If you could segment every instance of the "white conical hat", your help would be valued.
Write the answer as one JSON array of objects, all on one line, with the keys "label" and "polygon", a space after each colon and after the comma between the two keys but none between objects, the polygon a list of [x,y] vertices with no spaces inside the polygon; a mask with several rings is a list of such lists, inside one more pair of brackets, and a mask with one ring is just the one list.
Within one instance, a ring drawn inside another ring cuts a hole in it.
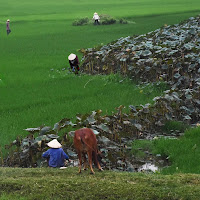
[{"label": "white conical hat", "polygon": [[68,56],[68,59],[72,61],[73,60],[76,58],[76,55],[72,53]]},{"label": "white conical hat", "polygon": [[7,19],[8,22],[11,20]]},{"label": "white conical hat", "polygon": [[51,141],[47,144],[50,148],[60,148],[63,146],[56,140],[58,139],[55,139]]},{"label": "white conical hat", "polygon": [[99,13],[95,12],[94,15],[97,15]]}]

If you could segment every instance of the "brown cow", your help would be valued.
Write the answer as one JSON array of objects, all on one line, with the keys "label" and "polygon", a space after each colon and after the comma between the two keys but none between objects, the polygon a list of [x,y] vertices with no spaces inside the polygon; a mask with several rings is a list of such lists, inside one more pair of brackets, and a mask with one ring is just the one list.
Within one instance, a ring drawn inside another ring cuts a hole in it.
[{"label": "brown cow", "polygon": [[103,171],[98,161],[97,156],[99,152],[98,150],[96,137],[94,133],[91,129],[87,128],[83,128],[75,131],[74,140],[74,146],[78,154],[79,160],[79,173],[81,173],[82,160],[82,156],[83,154],[84,162],[84,169],[86,169],[86,154],[85,156],[86,152],[88,156],[88,160],[92,175],[93,173],[94,175],[94,171],[92,167],[92,157],[94,160],[94,162],[97,166],[100,171]]}]

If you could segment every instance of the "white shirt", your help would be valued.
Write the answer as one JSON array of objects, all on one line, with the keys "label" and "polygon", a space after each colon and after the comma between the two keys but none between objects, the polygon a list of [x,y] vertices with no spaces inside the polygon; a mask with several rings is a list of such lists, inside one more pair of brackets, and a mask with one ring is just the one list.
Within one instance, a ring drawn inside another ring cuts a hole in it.
[{"label": "white shirt", "polygon": [[94,14],[93,19],[98,20],[101,18],[97,15],[99,14]]}]

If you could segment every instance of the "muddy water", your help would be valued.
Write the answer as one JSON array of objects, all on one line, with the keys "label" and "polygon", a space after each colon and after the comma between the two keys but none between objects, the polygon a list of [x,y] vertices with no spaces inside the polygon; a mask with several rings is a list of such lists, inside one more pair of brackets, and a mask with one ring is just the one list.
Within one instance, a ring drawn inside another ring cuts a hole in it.
[{"label": "muddy water", "polygon": [[[148,162],[146,163],[141,165],[140,163],[139,167],[137,164],[137,167],[133,165],[132,164],[133,169],[134,170],[130,171],[126,169],[122,170],[124,169],[119,170],[121,169],[116,166],[116,168],[110,168],[110,170],[117,171],[122,171],[137,172],[150,172],[155,173],[159,171],[160,171],[161,167],[157,166],[157,164],[156,163],[152,163]],[[67,166],[70,167],[78,167],[79,163],[79,160],[77,159],[73,159],[75,160],[70,160],[72,161],[68,163]],[[105,168],[107,168],[106,166]]]}]

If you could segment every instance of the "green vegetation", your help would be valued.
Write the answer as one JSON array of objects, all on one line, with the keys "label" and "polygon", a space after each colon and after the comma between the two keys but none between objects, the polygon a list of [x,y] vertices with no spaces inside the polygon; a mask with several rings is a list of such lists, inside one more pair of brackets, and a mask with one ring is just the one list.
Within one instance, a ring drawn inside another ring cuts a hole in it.
[{"label": "green vegetation", "polygon": [[[159,0],[149,2],[145,0],[139,2],[130,0],[123,1],[118,0],[114,2],[112,0],[96,1],[87,0],[83,2],[69,1],[57,1],[49,0],[47,3],[39,1],[28,1],[22,0],[19,2],[2,0],[0,10],[1,15],[0,28],[0,80],[0,119],[1,123],[0,128],[1,140],[0,145],[3,145],[15,139],[16,135],[27,134],[22,132],[23,129],[29,127],[36,127],[43,124],[52,125],[63,117],[73,118],[77,113],[82,113],[97,109],[101,109],[106,113],[110,113],[118,106],[123,103],[127,108],[130,104],[135,105],[150,102],[153,97],[161,94],[162,91],[151,92],[151,94],[141,92],[144,90],[139,90],[131,83],[119,83],[105,84],[105,80],[103,76],[76,76],[67,73],[68,69],[64,70],[61,69],[69,67],[67,56],[72,52],[76,53],[78,49],[92,47],[110,42],[123,36],[145,33],[160,27],[166,24],[172,24],[177,23],[193,15],[200,14],[198,8],[200,4],[199,0],[192,0],[192,2],[178,0],[174,1],[170,0],[166,2]],[[107,14],[119,20],[122,18],[136,23],[122,24],[116,24],[108,26],[96,26],[90,25],[78,27],[72,26],[72,22],[76,19],[87,15],[90,20],[98,7],[98,14]],[[10,24],[12,32],[8,37],[6,31],[5,23],[8,18],[11,20]],[[77,53],[80,59],[81,54]]]},{"label": "green vegetation", "polygon": [[[78,113],[84,114],[93,110],[102,109],[105,114],[111,114],[111,111],[120,105],[126,105],[126,111],[128,111],[128,105],[133,103],[137,105],[152,102],[153,97],[161,94],[162,90],[152,87],[151,86],[152,92],[151,94],[145,92],[148,88],[141,90],[140,88],[126,80],[121,83],[117,82],[117,79],[124,80],[118,76],[118,78],[112,78],[116,75],[107,76],[99,76],[93,77],[86,75],[82,75],[78,76],[61,71],[61,73],[49,71],[48,77],[50,73],[50,80],[37,83],[35,83],[33,87],[32,83],[21,84],[21,89],[16,94],[15,87],[10,89],[12,96],[10,100],[10,94],[6,93],[7,87],[0,88],[6,94],[0,98],[3,105],[0,118],[1,120],[1,133],[6,133],[1,135],[2,139],[1,144],[7,144],[11,142],[11,138],[14,140],[17,135],[22,135],[26,136],[28,132],[22,130],[28,127],[37,127],[43,124],[52,126],[57,122],[63,118],[72,118]],[[137,92],[138,96],[134,96]]]},{"label": "green vegetation", "polygon": [[156,148],[154,153],[159,153],[164,157],[169,157],[169,161],[171,162],[171,166],[162,170],[162,173],[166,174],[179,173],[200,173],[200,164],[199,166],[200,160],[200,128],[198,127],[199,128],[195,128],[187,130],[184,135],[179,139],[167,139],[163,138],[154,141],[154,144]]},{"label": "green vegetation", "polygon": [[74,26],[78,26],[85,25],[89,23],[89,19],[90,18],[87,17],[83,18],[76,20],[71,24]]},{"label": "green vegetation", "polygon": [[103,25],[108,25],[115,24],[117,20],[112,17],[108,15],[100,15],[101,23]]},{"label": "green vegetation", "polygon": [[99,199],[154,199],[158,200],[169,199],[175,200],[176,199],[189,199],[194,200],[199,199],[200,191],[199,189],[200,185],[200,175],[183,174],[169,175],[164,176],[159,174],[154,175],[138,173],[119,173],[107,171],[101,172],[97,172],[97,169],[95,175],[90,175],[89,170],[85,171],[81,174],[78,174],[78,168],[68,168],[64,170],[47,168],[35,169],[17,169],[2,168],[0,171],[1,178],[0,187],[0,199],[33,199],[71,199],[69,200],[78,199],[92,199],[90,200]]},{"label": "green vegetation", "polygon": [[[155,96],[160,95],[162,91],[148,95],[144,94],[139,99],[135,93],[134,86],[126,84],[115,83],[104,86],[105,83],[101,76],[89,77],[91,76],[76,76],[68,74],[61,69],[69,67],[67,56],[72,52],[77,53],[81,59],[81,54],[76,52],[78,49],[92,47],[110,42],[123,36],[146,33],[166,24],[174,24],[195,15],[199,13],[198,7],[200,3],[196,0],[190,2],[178,0],[174,1],[171,0],[164,3],[160,0],[149,2],[145,0],[139,2],[130,0],[120,1],[100,1],[102,2],[88,0],[83,2],[69,1],[56,1],[50,0],[46,3],[37,0],[29,2],[23,0],[19,2],[12,0],[8,1],[2,0],[0,10],[1,15],[0,28],[0,77],[2,80],[0,84],[0,117],[1,123],[0,128],[1,140],[0,145],[7,144],[20,134],[27,135],[21,131],[28,127],[36,127],[43,124],[52,125],[63,117],[73,118],[77,113],[82,113],[97,109],[101,109],[105,112],[111,113],[115,108],[121,104],[126,106],[147,103]],[[92,24],[84,26],[72,26],[72,22],[77,19],[87,16],[90,20],[96,10],[101,15],[109,15],[118,20],[123,19],[135,23],[121,24],[117,24],[106,26],[93,26]],[[7,38],[5,23],[9,17],[12,32]],[[84,87],[89,80],[89,83]]]},{"label": "green vegetation", "polygon": [[[125,105],[128,112],[128,105],[137,105],[152,102],[153,97],[161,94],[163,90],[152,86],[149,93],[149,87],[139,88],[126,79],[121,83],[122,77],[117,75],[103,76],[76,75],[68,73],[68,65],[67,57],[71,52],[76,53],[81,59],[81,54],[77,52],[78,49],[92,47],[110,42],[124,36],[143,34],[156,29],[166,24],[175,24],[199,13],[200,0],[170,0],[163,2],[163,0],[142,0],[138,1],[134,0],[104,0],[100,2],[96,0],[72,1],[56,1],[52,0],[44,1],[37,0],[33,1],[22,0],[18,1],[10,0],[1,0],[0,13],[1,18],[0,26],[0,122],[1,147],[15,139],[17,135],[27,135],[22,130],[28,127],[36,127],[43,124],[52,125],[64,117],[71,118],[78,113],[83,113],[98,109],[102,109],[104,113],[110,113],[121,104]],[[163,175],[159,174],[153,175],[106,172],[98,173],[93,177],[87,172],[77,176],[77,168],[70,168],[64,171],[57,169],[17,169],[1,168],[0,199],[134,199],[199,199],[200,176],[187,174]],[[187,131],[185,136],[177,140],[162,139],[153,141],[154,151],[164,156],[169,156],[172,166],[163,170],[165,174],[183,172],[200,173],[199,162],[199,128]],[[128,21],[128,24],[118,23],[107,26],[94,26],[90,24],[83,26],[72,26],[73,21],[87,16],[90,20],[96,10],[100,14],[107,14],[118,20]],[[11,34],[7,37],[5,22],[10,18]]]},{"label": "green vegetation", "polygon": [[197,128],[193,128],[186,130],[185,134],[179,138],[178,139],[168,138],[163,137],[156,139],[149,141],[151,140],[140,140],[134,141],[132,148],[133,148],[132,151],[136,157],[145,157],[145,155],[144,151],[148,151],[153,153],[154,155],[159,154],[160,154],[163,159],[169,158],[168,159],[170,162],[170,166],[162,169],[161,172],[163,174],[186,173],[200,173],[200,164],[199,166],[200,160],[200,129],[198,126]]},{"label": "green vegetation", "polygon": [[189,125],[185,123],[177,121],[167,121],[163,127],[163,131],[167,133],[172,133],[170,132],[176,130],[182,132],[183,132],[190,127],[189,126]]},{"label": "green vegetation", "polygon": [[135,140],[133,143],[132,148],[132,152],[135,157],[140,158],[145,158],[146,156],[145,151],[152,152],[152,151],[154,147],[155,149],[154,144],[152,140]]}]

